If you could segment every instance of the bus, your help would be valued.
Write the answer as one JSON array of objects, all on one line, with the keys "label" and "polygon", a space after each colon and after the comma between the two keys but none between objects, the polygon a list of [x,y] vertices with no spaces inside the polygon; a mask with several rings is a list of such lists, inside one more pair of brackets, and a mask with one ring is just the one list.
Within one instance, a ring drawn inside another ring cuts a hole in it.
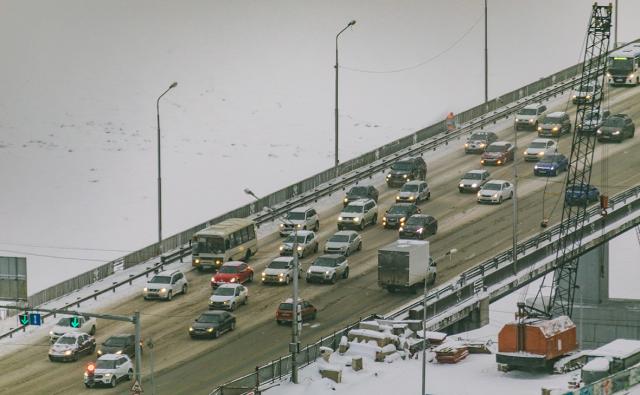
[{"label": "bus", "polygon": [[206,268],[217,270],[225,262],[235,260],[241,260],[248,261],[252,255],[256,253],[258,249],[256,226],[255,222],[249,219],[237,218],[231,218],[210,226],[198,232],[193,236],[191,245],[192,249],[192,266],[201,271]]},{"label": "bus", "polygon": [[614,85],[636,85],[640,84],[640,43],[636,43],[621,49],[614,51],[609,54],[609,58],[607,72],[607,76],[609,84]]}]

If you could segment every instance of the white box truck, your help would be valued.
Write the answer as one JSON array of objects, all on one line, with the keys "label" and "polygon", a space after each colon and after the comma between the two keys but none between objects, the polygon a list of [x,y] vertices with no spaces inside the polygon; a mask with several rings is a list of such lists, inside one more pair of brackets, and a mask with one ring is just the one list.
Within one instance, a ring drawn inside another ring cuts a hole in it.
[{"label": "white box truck", "polygon": [[436,266],[436,262],[431,259],[429,251],[429,242],[417,240],[398,240],[378,250],[378,285],[392,292],[403,289],[414,291],[424,285],[425,276],[429,285],[435,282],[437,271]]}]

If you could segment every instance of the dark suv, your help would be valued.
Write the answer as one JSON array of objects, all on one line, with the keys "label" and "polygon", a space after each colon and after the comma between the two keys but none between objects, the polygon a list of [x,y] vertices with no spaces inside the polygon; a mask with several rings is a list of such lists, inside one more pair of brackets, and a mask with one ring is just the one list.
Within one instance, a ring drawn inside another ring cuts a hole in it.
[{"label": "dark suv", "polygon": [[632,138],[635,133],[635,125],[630,117],[626,114],[615,114],[607,118],[600,126],[596,133],[598,141],[607,141],[611,140],[620,142],[626,138]]},{"label": "dark suv", "polygon": [[343,205],[346,206],[351,202],[359,199],[368,198],[374,200],[376,203],[378,200],[379,192],[374,186],[370,185],[363,185],[359,186],[354,186],[347,192],[345,197],[343,200]]},{"label": "dark suv", "polygon": [[134,359],[135,353],[135,336],[132,334],[118,334],[110,337],[99,347],[97,351],[97,355],[100,356],[104,354],[125,354]]},{"label": "dark suv", "polygon": [[386,177],[386,182],[388,186],[395,187],[403,186],[405,182],[413,180],[426,180],[427,170],[427,166],[424,160],[419,156],[417,157],[413,157],[402,159],[394,163]]}]

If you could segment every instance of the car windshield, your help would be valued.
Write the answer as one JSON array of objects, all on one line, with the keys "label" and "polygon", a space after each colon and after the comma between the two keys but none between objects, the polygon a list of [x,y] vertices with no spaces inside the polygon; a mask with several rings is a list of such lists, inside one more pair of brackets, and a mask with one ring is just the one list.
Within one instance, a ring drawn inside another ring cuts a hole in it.
[{"label": "car windshield", "polygon": [[202,314],[196,321],[196,322],[203,323],[217,323],[222,321],[222,316],[218,314]]},{"label": "car windshield", "polygon": [[602,125],[604,127],[622,127],[624,124],[624,119],[620,117],[617,117],[613,116],[615,117],[610,117],[606,120],[604,122]]},{"label": "car windshield", "polygon": [[469,138],[469,140],[487,140],[487,134],[485,133],[473,133]]},{"label": "car windshield", "polygon": [[[296,242],[296,237],[293,235],[289,235],[284,241],[284,243],[292,243]],[[305,236],[298,235],[297,238],[297,243],[304,243],[305,241]]]},{"label": "car windshield", "polygon": [[368,189],[367,187],[359,186],[355,186],[357,187],[352,187],[348,193],[346,194],[351,195],[355,195],[362,196],[367,195],[368,191]]},{"label": "car windshield", "polygon": [[537,114],[537,110],[534,108],[523,108],[516,114],[519,115],[535,115]]},{"label": "car windshield", "polygon": [[487,183],[483,188],[483,189],[488,190],[500,190],[501,188],[501,184],[493,183]]},{"label": "car windshield", "polygon": [[151,283],[159,283],[166,284],[170,283],[171,279],[171,277],[169,276],[155,276],[148,282]]},{"label": "car windshield", "polygon": [[542,163],[551,163],[558,162],[561,160],[561,156],[557,155],[547,155],[543,157],[542,157],[540,161]]},{"label": "car windshield", "polygon": [[593,85],[587,85],[580,88],[580,92],[593,92],[595,90],[595,86]]},{"label": "car windshield", "polygon": [[409,225],[422,225],[424,221],[424,218],[411,216],[413,217],[411,217],[409,218],[406,224]]},{"label": "car windshield", "polygon": [[546,142],[538,142],[534,141],[530,143],[529,148],[546,148]]},{"label": "car windshield", "polygon": [[543,123],[546,124],[558,124],[562,122],[562,118],[548,116],[544,118]]},{"label": "car windshield", "polygon": [[418,185],[416,184],[406,184],[401,188],[401,192],[417,192],[418,190]]},{"label": "car windshield", "polygon": [[364,210],[364,206],[360,205],[346,205],[348,206],[344,207],[342,211],[346,213],[362,213]]},{"label": "car windshield", "polygon": [[503,152],[505,149],[503,145],[490,145],[486,150],[486,152]]},{"label": "car windshield", "polygon": [[332,242],[341,243],[348,242],[349,240],[349,236],[347,235],[334,235],[327,241]]},{"label": "car windshield", "polygon": [[64,317],[66,318],[62,318],[58,321],[57,325],[62,326],[71,326],[71,318],[69,317]]},{"label": "car windshield", "polygon": [[589,112],[585,114],[584,119],[585,121],[590,120],[597,120],[601,117],[600,116],[598,112]]},{"label": "car windshield", "polygon": [[464,174],[463,179],[466,179],[477,180],[481,179],[481,174],[479,173],[471,172]]},{"label": "car windshield", "polygon": [[214,295],[223,296],[230,296],[234,295],[235,289],[230,287],[220,287],[215,290]]},{"label": "car windshield", "polygon": [[96,369],[115,369],[116,361],[117,360],[106,360],[98,359],[96,363]]},{"label": "car windshield", "polygon": [[219,272],[222,273],[238,273],[239,271],[239,266],[231,265],[224,265],[220,268]]},{"label": "car windshield", "polygon": [[393,164],[392,163],[391,169],[397,171],[407,171],[411,170],[412,163],[408,161],[400,161]]},{"label": "car windshield", "polygon": [[56,341],[57,344],[74,344],[76,343],[76,339],[75,337],[63,336]]},{"label": "car windshield", "polygon": [[392,205],[388,212],[390,214],[405,214],[409,211],[410,207],[408,206],[394,205],[393,207]]},{"label": "car windshield", "polygon": [[584,192],[590,188],[590,185],[571,185],[567,187],[567,192],[572,193],[577,193]]},{"label": "car windshield", "polygon": [[615,58],[611,60],[610,67],[611,71],[621,71],[619,72],[629,71],[633,70],[633,59],[631,58],[625,58],[619,57],[621,58]]},{"label": "car windshield", "polygon": [[326,267],[334,267],[338,264],[337,260],[333,259],[334,258],[318,257],[313,264],[313,266]]},{"label": "car windshield", "polygon": [[109,337],[104,344],[105,346],[116,347],[122,347],[126,345],[127,339],[128,338],[122,337]]},{"label": "car windshield", "polygon": [[289,212],[288,214],[287,212],[286,218],[290,220],[304,220],[305,218],[305,213],[303,212]]},{"label": "car windshield", "polygon": [[293,303],[281,303],[279,306],[279,310],[291,311],[293,309],[292,304]]},{"label": "car windshield", "polygon": [[207,237],[197,236],[192,244],[192,250],[194,254],[203,253],[221,253],[225,251],[225,245],[223,237],[213,236],[214,237],[209,236]]},{"label": "car windshield", "polygon": [[277,261],[272,261],[268,266],[268,268],[275,269],[286,269],[290,266],[288,262],[280,261],[275,260]]}]

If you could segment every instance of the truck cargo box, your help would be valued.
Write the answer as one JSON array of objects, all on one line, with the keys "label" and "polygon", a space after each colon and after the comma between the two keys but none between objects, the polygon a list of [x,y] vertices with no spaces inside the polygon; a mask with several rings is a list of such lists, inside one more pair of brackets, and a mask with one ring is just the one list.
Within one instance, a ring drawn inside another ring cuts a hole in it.
[{"label": "truck cargo box", "polygon": [[[423,282],[429,270],[429,241],[407,240],[398,240],[378,250],[378,282],[381,287],[389,289],[398,288],[407,288]],[[433,275],[435,278],[435,267],[433,267]]]}]

